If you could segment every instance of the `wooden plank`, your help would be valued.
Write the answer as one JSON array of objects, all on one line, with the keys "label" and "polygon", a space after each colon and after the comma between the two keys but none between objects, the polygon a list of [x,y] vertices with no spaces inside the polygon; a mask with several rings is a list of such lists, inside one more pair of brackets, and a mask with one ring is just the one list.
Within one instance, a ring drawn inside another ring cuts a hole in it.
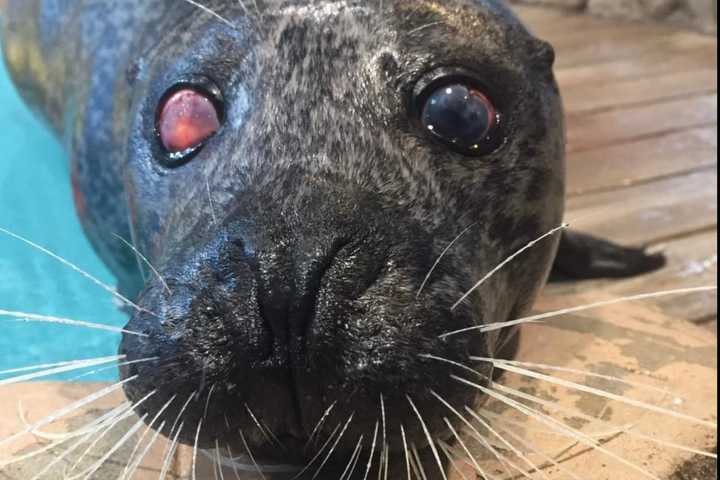
[{"label": "wooden plank", "polygon": [[684,70],[640,78],[613,82],[603,79],[598,79],[596,83],[586,83],[562,89],[566,111],[570,114],[583,114],[606,109],[615,109],[639,104],[648,103],[700,94],[709,94],[717,91],[717,70],[711,67],[697,70]]},{"label": "wooden plank", "polygon": [[584,41],[579,40],[566,46],[562,44],[556,44],[557,60],[556,64],[558,68],[588,64],[595,64],[612,60],[637,58],[653,52],[664,52],[669,56],[688,49],[702,47],[712,44],[713,40],[707,37],[695,33],[683,32],[674,32],[665,36],[653,35],[644,35],[641,28],[634,34],[629,33],[622,38],[602,37],[586,37]]},{"label": "wooden plank", "polygon": [[554,72],[562,90],[581,84],[597,85],[607,82],[640,78],[651,78],[657,75],[673,72],[712,68],[717,69],[717,42],[690,49],[686,51],[669,55],[665,52],[650,52],[645,55],[629,59],[610,60],[602,63],[556,68]]},{"label": "wooden plank", "polygon": [[604,147],[604,148],[571,153],[568,158],[567,174],[568,182],[568,194],[573,195],[600,190],[615,189],[644,182],[661,177],[673,175],[704,167],[715,165],[717,161],[717,126],[713,126],[673,133],[657,138],[642,139],[637,141]]},{"label": "wooden plank", "polygon": [[[661,246],[669,262],[663,269],[646,275],[621,280],[613,279],[595,280],[580,282],[550,283],[546,288],[544,295],[572,295],[587,292],[604,292],[615,297],[621,297],[659,291],[713,285],[717,282],[717,231],[709,231],[670,241]],[[676,297],[668,297],[645,300],[644,304],[653,306],[670,318],[698,323],[705,322],[717,316],[717,303],[714,295],[703,293]]]},{"label": "wooden plank", "polygon": [[619,110],[606,111],[587,115],[568,115],[567,150],[571,152],[591,149],[665,133],[712,125],[717,122],[717,93],[684,99],[678,99],[656,104],[635,106]]},{"label": "wooden plank", "polygon": [[634,245],[653,243],[697,231],[710,229],[716,226],[717,204],[717,168],[713,167],[708,169],[634,186],[617,191],[602,192],[568,198],[567,207],[567,218],[573,227],[582,230],[623,243]]}]

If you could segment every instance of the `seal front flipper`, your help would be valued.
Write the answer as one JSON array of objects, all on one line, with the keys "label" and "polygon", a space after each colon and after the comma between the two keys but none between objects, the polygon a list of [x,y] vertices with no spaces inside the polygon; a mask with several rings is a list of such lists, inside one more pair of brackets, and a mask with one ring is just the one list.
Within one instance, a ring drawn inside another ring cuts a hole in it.
[{"label": "seal front flipper", "polygon": [[564,278],[585,279],[596,278],[622,278],[647,273],[663,267],[666,263],[666,257],[661,253],[649,253],[643,248],[624,247],[590,235],[573,231],[563,231],[553,267],[552,280],[556,280]]}]

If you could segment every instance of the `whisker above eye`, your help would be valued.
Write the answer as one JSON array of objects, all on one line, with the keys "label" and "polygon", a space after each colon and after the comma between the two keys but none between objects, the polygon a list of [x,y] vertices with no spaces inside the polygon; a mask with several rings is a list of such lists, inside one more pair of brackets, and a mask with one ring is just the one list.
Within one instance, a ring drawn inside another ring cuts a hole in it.
[{"label": "whisker above eye", "polygon": [[196,1],[192,0],[183,0],[186,2],[191,5],[192,5],[205,12],[216,18],[232,28],[236,30],[237,26],[210,8]]}]

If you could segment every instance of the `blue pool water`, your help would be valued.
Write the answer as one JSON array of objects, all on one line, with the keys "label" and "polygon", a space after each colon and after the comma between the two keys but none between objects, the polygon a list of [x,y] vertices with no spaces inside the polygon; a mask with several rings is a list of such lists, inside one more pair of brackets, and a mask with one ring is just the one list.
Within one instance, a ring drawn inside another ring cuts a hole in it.
[{"label": "blue pool water", "polygon": [[[0,61],[0,226],[32,240],[59,254],[105,282],[114,285],[112,276],[96,256],[84,236],[74,212],[72,201],[66,156],[59,144],[39,120],[26,108],[9,80],[5,67]],[[0,233],[0,310],[18,311],[57,316],[123,327],[127,319],[114,305],[109,294],[51,258]],[[112,355],[116,355],[119,336],[113,333],[41,323],[28,323],[0,316],[0,371],[39,364]],[[117,377],[116,369],[108,369],[80,378],[85,381],[111,380]],[[75,377],[76,373],[61,377],[67,379]]]}]

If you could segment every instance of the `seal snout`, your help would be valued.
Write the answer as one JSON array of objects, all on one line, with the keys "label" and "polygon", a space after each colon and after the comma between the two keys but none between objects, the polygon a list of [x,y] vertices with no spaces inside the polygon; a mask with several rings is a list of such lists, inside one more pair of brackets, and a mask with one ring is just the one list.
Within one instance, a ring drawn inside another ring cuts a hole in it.
[{"label": "seal snout", "polygon": [[[425,417],[432,432],[446,430],[442,415],[431,414],[442,406],[430,393],[439,391],[448,402],[461,406],[471,401],[476,392],[450,378],[451,366],[423,357],[423,353],[465,363],[469,354],[484,354],[481,341],[470,347],[469,337],[450,342],[440,338],[449,325],[469,326],[473,321],[468,311],[451,312],[451,295],[443,295],[442,286],[429,283],[423,295],[416,295],[430,259],[427,234],[411,223],[390,222],[338,208],[322,211],[308,209],[272,214],[256,214],[253,222],[233,220],[250,218],[246,212],[233,217],[201,240],[177,250],[162,273],[168,288],[158,280],[149,282],[139,300],[144,311],[133,316],[127,328],[145,333],[147,337],[125,336],[121,349],[130,361],[155,357],[158,361],[128,365],[122,377],[138,376],[124,387],[129,398],[135,402],[156,391],[138,410],[152,419],[165,405],[168,418],[180,415],[188,425],[203,425],[198,442],[211,448],[217,439],[243,449],[241,431],[256,454],[267,460],[300,464],[315,452],[299,450],[298,457],[275,458],[278,449],[268,442],[257,422],[291,445],[304,445],[323,417],[327,425],[320,432],[320,447],[338,424],[348,423],[347,432],[352,444],[339,443],[338,449],[354,448],[357,435],[371,436],[383,413],[394,418],[386,433],[393,445],[401,446],[401,423],[408,438],[423,446],[425,435],[409,399]],[[196,430],[193,426],[179,435],[182,442],[193,443]]]}]

